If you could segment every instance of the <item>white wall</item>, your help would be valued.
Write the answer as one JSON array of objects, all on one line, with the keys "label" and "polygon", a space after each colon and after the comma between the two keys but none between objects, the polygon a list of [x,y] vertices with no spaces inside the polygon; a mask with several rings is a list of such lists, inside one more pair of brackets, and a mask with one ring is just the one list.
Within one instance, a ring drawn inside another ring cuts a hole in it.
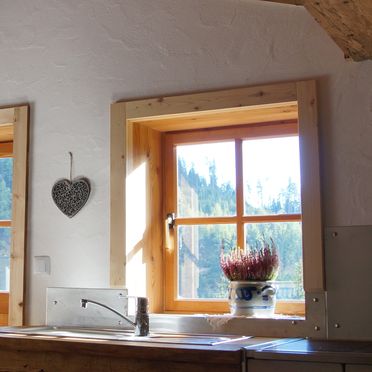
[{"label": "white wall", "polygon": [[[45,287],[50,286],[108,286],[109,279],[109,105],[115,100],[300,79],[316,78],[319,82],[324,211],[326,225],[347,225],[372,224],[372,61],[357,63],[344,60],[342,52],[303,8],[248,0],[0,0],[0,106],[30,101],[32,110],[30,163],[27,298],[28,321],[35,324],[44,322]],[[74,175],[83,175],[91,179],[93,190],[90,200],[84,209],[70,221],[53,204],[50,194],[53,183],[59,178],[68,177],[69,167],[68,151],[73,151],[75,160]],[[51,276],[33,274],[32,268],[34,255],[49,255],[51,259]]]}]

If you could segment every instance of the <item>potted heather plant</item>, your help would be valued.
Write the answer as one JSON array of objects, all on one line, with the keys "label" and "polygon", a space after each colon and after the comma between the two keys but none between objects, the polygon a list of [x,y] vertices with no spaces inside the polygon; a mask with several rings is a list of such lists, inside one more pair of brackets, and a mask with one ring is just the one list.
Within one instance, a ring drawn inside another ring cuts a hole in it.
[{"label": "potted heather plant", "polygon": [[276,289],[272,282],[278,274],[279,264],[277,249],[273,240],[267,241],[265,239],[257,243],[255,248],[249,248],[243,250],[237,247],[226,253],[222,248],[220,259],[220,265],[223,272],[230,282],[229,291],[229,296],[230,310],[233,315],[239,315],[259,317],[263,317],[272,316],[275,310],[276,294]]}]

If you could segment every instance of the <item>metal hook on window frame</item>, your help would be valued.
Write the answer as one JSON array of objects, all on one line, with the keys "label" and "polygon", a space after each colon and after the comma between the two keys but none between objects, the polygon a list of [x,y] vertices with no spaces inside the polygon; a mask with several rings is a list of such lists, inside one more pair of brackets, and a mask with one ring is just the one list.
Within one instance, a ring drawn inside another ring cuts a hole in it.
[{"label": "metal hook on window frame", "polygon": [[174,228],[175,224],[176,215],[173,211],[172,213],[168,213],[166,216],[166,220],[169,228]]}]

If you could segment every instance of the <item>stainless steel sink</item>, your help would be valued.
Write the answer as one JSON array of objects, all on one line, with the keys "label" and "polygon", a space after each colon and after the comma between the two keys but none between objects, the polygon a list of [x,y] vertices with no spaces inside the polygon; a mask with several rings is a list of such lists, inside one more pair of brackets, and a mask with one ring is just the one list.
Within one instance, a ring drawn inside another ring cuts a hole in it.
[{"label": "stainless steel sink", "polygon": [[67,327],[46,327],[6,327],[0,328],[0,333],[12,334],[13,335],[40,336],[58,338],[73,338],[111,340],[137,342],[165,343],[176,344],[213,346],[238,341],[248,340],[251,336],[238,336],[216,335],[190,334],[153,333],[151,333],[147,336],[135,336],[130,330],[108,329],[81,328]]}]

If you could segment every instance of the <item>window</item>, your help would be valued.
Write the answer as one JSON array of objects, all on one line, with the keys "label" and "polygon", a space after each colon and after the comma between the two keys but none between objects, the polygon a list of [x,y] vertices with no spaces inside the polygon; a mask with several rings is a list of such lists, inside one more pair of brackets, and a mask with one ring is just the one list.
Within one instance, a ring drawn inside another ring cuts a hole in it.
[{"label": "window", "polygon": [[18,107],[0,108],[0,325],[23,325],[24,264],[26,229],[26,194],[28,139],[28,107],[23,105]]},{"label": "window", "polygon": [[220,248],[255,246],[257,240],[273,238],[277,245],[282,268],[277,279],[280,312],[304,314],[302,271],[302,247],[299,150],[298,125],[295,121],[259,124],[212,130],[208,131],[208,139],[199,140],[202,131],[173,132],[165,135],[166,153],[174,153],[172,157],[165,159],[164,194],[173,189],[173,198],[165,198],[165,211],[176,215],[174,233],[174,247],[165,268],[176,285],[165,285],[167,310],[181,311],[228,312],[226,298],[228,283],[219,267]]},{"label": "window", "polygon": [[[12,181],[13,165],[12,152],[8,152],[7,151],[8,144],[0,143],[0,199],[0,291],[9,291],[10,254],[11,238],[12,196]],[[12,143],[10,143],[11,149],[12,150]]]},{"label": "window", "polygon": [[[319,179],[316,92],[314,81],[301,81],[168,97],[164,97],[116,103],[111,106],[111,137],[110,228],[111,232],[110,281],[112,286],[126,286],[131,294],[149,296],[150,311],[158,313],[171,312],[179,313],[202,312],[202,296],[207,297],[207,302],[213,302],[213,310],[210,306],[205,312],[226,312],[227,306],[226,301],[210,299],[204,287],[201,294],[197,280],[188,288],[177,282],[177,241],[181,242],[181,265],[190,253],[186,247],[194,238],[211,228],[225,230],[222,235],[229,235],[231,242],[236,237],[237,245],[245,244],[246,230],[260,231],[270,224],[285,230],[288,225],[299,236],[300,225],[302,232],[302,263],[306,316],[302,321],[244,319],[243,325],[253,332],[259,329],[261,335],[321,336],[325,334],[324,278]],[[212,214],[208,214],[201,198],[192,194],[185,179],[180,178],[179,183],[184,191],[177,207],[176,149],[178,144],[180,161],[183,151],[192,151],[191,145],[204,144],[206,147],[230,141],[235,162],[243,164],[230,168],[251,170],[245,176],[243,171],[231,189],[224,190],[240,201],[234,205],[229,202],[222,208],[215,207]],[[274,199],[271,208],[267,209],[266,190],[262,189],[261,196],[257,191],[257,183],[252,190],[257,194],[253,201],[244,200],[244,190],[252,187],[259,174],[244,158],[263,150],[265,141],[284,137],[298,137],[301,168],[300,182],[296,182],[296,188],[301,185],[301,192],[294,190],[287,196],[292,198],[286,207]],[[169,229],[167,223],[167,212],[178,211],[175,229]],[[180,271],[186,283],[193,269],[192,258]],[[296,290],[291,283],[287,283],[286,297],[300,298],[302,293],[293,294]],[[182,204],[188,197],[193,204],[191,209]],[[295,302],[290,313],[299,313]],[[176,229],[185,238],[179,239],[175,233]],[[301,278],[301,268],[299,263],[297,276]],[[236,151],[236,143],[240,143],[241,150]],[[292,278],[288,277],[281,280],[291,282]],[[261,133],[270,128],[273,132]],[[170,158],[174,165],[168,164]],[[165,189],[171,183],[172,187]]]},{"label": "window", "polygon": [[0,128],[0,325],[6,325],[8,322],[8,304],[9,300],[8,295],[9,290],[10,268],[11,234],[12,202],[12,189],[13,167],[13,130],[12,125],[5,125]]}]

